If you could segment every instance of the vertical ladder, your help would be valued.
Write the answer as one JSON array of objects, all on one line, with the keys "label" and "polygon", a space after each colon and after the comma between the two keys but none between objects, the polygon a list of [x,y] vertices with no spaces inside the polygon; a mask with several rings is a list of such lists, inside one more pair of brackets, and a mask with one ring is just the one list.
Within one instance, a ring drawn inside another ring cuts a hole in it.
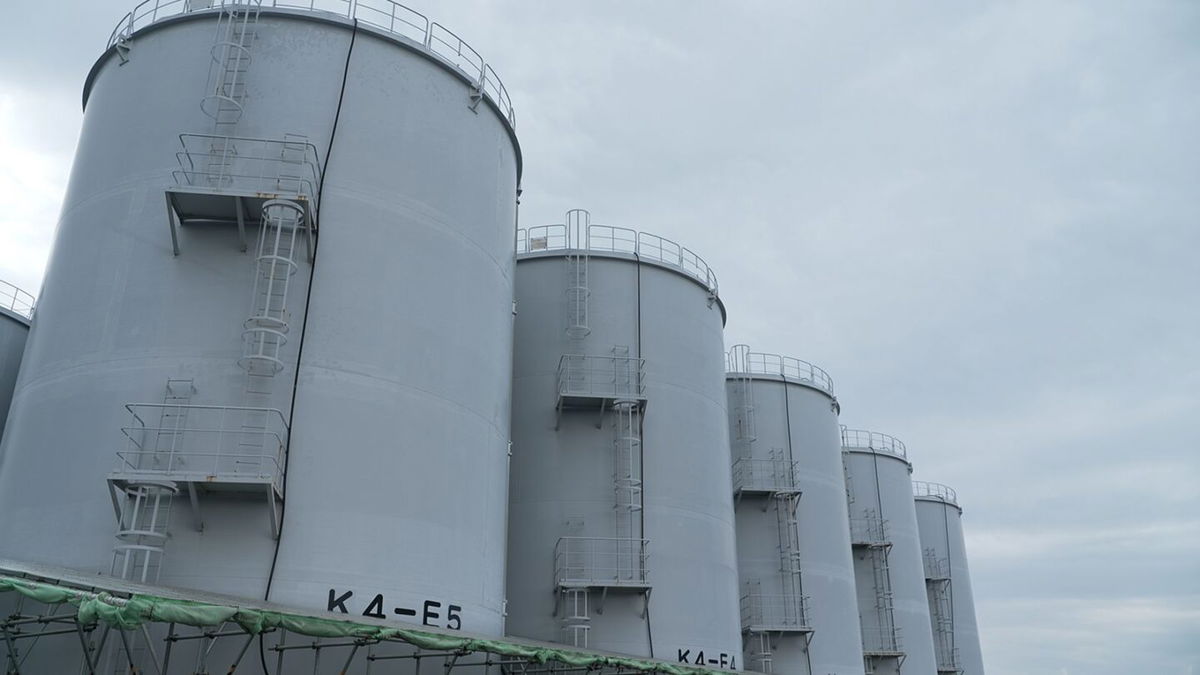
[{"label": "vertical ladder", "polygon": [[251,46],[254,40],[262,0],[224,0],[217,20],[213,44],[210,50],[211,62],[205,96],[202,100],[201,107],[204,113],[214,120],[214,136],[230,136],[243,114],[246,95],[246,74],[251,62]]},{"label": "vertical ladder", "polygon": [[[302,207],[294,201],[275,199],[264,203],[256,257],[256,274],[252,293],[251,314],[244,324],[244,351],[239,363],[251,376],[273,376],[284,368],[280,355],[288,330],[287,298],[291,279],[299,267],[295,259],[297,238],[303,223],[304,213]],[[255,388],[248,386],[248,391]]]},{"label": "vertical ladder", "polygon": [[880,643],[878,647],[884,651],[899,651],[899,645],[895,625],[893,595],[890,582],[889,551],[887,546],[869,547],[868,554],[871,558],[873,578],[875,593],[875,606],[879,624]]},{"label": "vertical ladder", "polygon": [[588,311],[588,301],[590,293],[588,276],[590,212],[580,209],[567,211],[565,224],[566,230],[567,247],[565,256],[566,266],[567,336],[572,339],[581,339],[590,334]]},{"label": "vertical ladder", "polygon": [[782,588],[785,599],[782,617],[787,624],[799,627],[808,625],[803,614],[803,593],[802,570],[797,513],[800,497],[799,492],[781,492],[775,494],[780,557],[780,569],[782,577]]},{"label": "vertical ladder", "polygon": [[188,410],[187,406],[196,390],[192,379],[177,379],[167,378],[160,416],[151,453],[149,457],[140,457],[136,465],[141,469],[171,470],[182,466],[186,460],[176,454],[182,447],[187,426]]},{"label": "vertical ladder", "polygon": [[217,20],[213,43],[210,49],[211,60],[205,94],[201,101],[201,110],[213,120],[213,137],[209,142],[205,175],[210,188],[227,188],[233,183],[235,171],[234,164],[238,155],[234,138],[237,125],[243,115],[246,95],[246,74],[251,62],[251,46],[255,36],[261,0],[228,0],[223,3]]},{"label": "vertical ladder", "polygon": [[752,445],[757,440],[755,414],[753,383],[748,364],[749,347],[745,345],[736,345],[730,351],[730,369],[734,375],[734,430],[735,442],[739,451],[739,457],[748,459],[752,457]]},{"label": "vertical ladder", "polygon": [[585,588],[566,588],[561,591],[564,610],[564,614],[561,624],[564,642],[578,648],[587,648],[590,628],[590,619],[588,607],[589,597],[589,591]]},{"label": "vertical ladder", "polygon": [[758,666],[752,670],[761,673],[773,673],[773,660],[772,647],[769,633],[765,631],[753,632],[748,635],[750,661]]},{"label": "vertical ladder", "polygon": [[617,550],[616,572],[619,579],[635,581],[642,579],[642,538],[641,515],[643,508],[641,470],[641,452],[640,407],[638,401],[631,399],[618,399],[614,404],[614,459],[615,531]]}]

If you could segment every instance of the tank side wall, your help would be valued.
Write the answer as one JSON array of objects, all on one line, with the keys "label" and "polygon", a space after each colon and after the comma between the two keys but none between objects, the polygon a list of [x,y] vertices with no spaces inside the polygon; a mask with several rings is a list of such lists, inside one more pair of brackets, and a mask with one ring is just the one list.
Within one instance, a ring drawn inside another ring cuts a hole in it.
[{"label": "tank side wall", "polygon": [[959,652],[960,663],[963,669],[963,675],[979,675],[983,673],[983,662],[973,597],[973,593],[967,561],[960,508],[935,500],[917,499],[915,503],[922,547],[934,549],[937,558],[949,560],[950,566],[954,646]]},{"label": "tank side wall", "polygon": [[0,311],[0,439],[2,439],[9,408],[29,331],[29,325]]},{"label": "tank side wall", "polygon": [[[471,113],[467,85],[424,57],[363,31],[357,36],[343,98],[340,93],[352,32],[343,24],[264,13],[256,32],[239,135],[282,139],[285,133],[303,134],[325,155],[341,98],[341,121],[328,169],[313,303],[296,406],[285,528],[272,601],[325,611],[330,588],[356,591],[348,609],[362,615],[374,595],[385,594],[386,612],[415,603],[419,622],[427,600],[439,603],[437,625],[447,626],[450,603],[459,605],[462,629],[499,635],[502,598],[506,444],[508,433],[512,225],[515,217],[516,151],[502,122],[491,113]],[[0,555],[104,574],[110,569],[116,524],[105,481],[122,446],[126,402],[160,402],[167,377],[195,380],[194,404],[239,405],[246,399],[246,375],[237,365],[255,272],[253,250],[240,252],[234,227],[190,225],[179,228],[181,255],[173,257],[163,191],[172,186],[180,133],[210,133],[213,122],[199,110],[211,61],[212,18],[198,16],[134,36],[128,64],[111,57],[97,69],[45,285],[13,403],[14,421],[4,441],[0,502]],[[162,584],[262,598],[275,547],[265,507],[221,497],[204,501],[204,532],[194,530],[186,500],[176,500]],[[305,260],[290,285],[290,337],[268,405],[289,412],[311,269]],[[31,476],[62,475],[62,466],[71,467],[52,510],[37,498]]]},{"label": "tank side wall", "polygon": [[[871,508],[887,522],[888,535],[892,544],[887,556],[892,590],[895,621],[906,657],[901,667],[902,674],[933,673],[936,667],[922,555],[913,500],[909,464],[891,455],[851,451],[844,454],[854,498],[850,511],[850,517],[862,517]],[[860,588],[860,603],[863,596]]]},{"label": "tank side wall", "polygon": [[[847,520],[847,509],[837,416],[830,396],[809,387],[766,379],[752,379],[756,440],[749,446],[750,457],[769,460],[773,454],[789,454],[797,466],[797,482],[802,494],[797,511],[803,587],[809,599],[809,618],[814,629],[806,656],[801,649],[778,649],[787,639],[777,641],[772,663],[776,672],[806,672],[811,660],[811,673],[861,674],[863,670],[860,630],[855,594],[855,582]],[[754,578],[779,580],[779,533],[774,508],[762,511],[764,496],[743,496],[737,508],[739,567],[743,586]],[[735,460],[746,450],[738,448],[734,408],[740,395],[738,382],[731,378],[726,380],[729,394],[731,438]],[[804,640],[798,636],[789,639],[802,645]],[[781,592],[763,587],[763,592]],[[754,647],[747,639],[747,650]]]},{"label": "tank side wall", "polygon": [[589,336],[576,341],[565,334],[567,261],[561,256],[523,258],[518,264],[514,370],[514,443],[511,477],[509,548],[509,634],[560,641],[559,619],[553,616],[553,548],[560,536],[614,536],[613,426],[596,411],[564,411],[558,432],[554,430],[558,362],[562,354],[610,355],[615,345],[646,358],[647,408],[643,423],[644,536],[650,539],[648,570],[653,589],[648,621],[642,617],[641,597],[609,592],[602,615],[592,614],[589,647],[621,652],[650,655],[676,660],[682,654],[693,664],[703,651],[705,660],[740,661],[733,521],[721,363],[722,342],[720,308],[708,304],[705,291],[689,279],[652,265],[639,265],[630,260],[592,256],[589,265]]}]

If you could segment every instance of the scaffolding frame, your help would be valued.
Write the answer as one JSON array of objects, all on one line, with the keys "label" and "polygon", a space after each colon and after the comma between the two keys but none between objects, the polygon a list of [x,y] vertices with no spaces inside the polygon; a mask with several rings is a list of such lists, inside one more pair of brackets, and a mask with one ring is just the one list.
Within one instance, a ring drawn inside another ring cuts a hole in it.
[{"label": "scaffolding frame", "polygon": [[[180,591],[0,559],[0,600],[16,597],[10,611],[0,615],[0,661],[14,674],[39,650],[64,655],[71,649],[77,653],[80,672],[94,674],[101,670],[155,673],[235,672],[258,649],[250,649],[260,636],[265,640],[264,652],[280,674],[306,654],[304,665],[315,673],[371,672],[376,673],[412,672],[407,664],[424,662],[448,675],[460,671],[522,675],[664,673],[671,675],[700,675],[727,671],[654,659],[625,657],[527,640],[490,638],[450,630],[358,617],[351,621],[338,614],[307,611],[228,597]],[[145,670],[133,663],[136,654],[145,655]]]}]

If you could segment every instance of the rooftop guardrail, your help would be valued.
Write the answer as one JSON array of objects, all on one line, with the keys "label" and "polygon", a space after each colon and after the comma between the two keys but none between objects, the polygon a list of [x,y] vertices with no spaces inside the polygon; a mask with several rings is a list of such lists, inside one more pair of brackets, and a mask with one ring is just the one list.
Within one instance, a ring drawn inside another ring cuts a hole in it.
[{"label": "rooftop guardrail", "polygon": [[593,224],[585,228],[573,229],[564,224],[554,224],[517,229],[516,251],[517,255],[560,250],[583,250],[606,253],[625,253],[678,270],[702,283],[715,297],[718,293],[717,276],[704,260],[691,250],[671,240],[656,235],[627,228]]},{"label": "rooftop guardrail", "polygon": [[27,319],[31,319],[36,302],[34,296],[7,282],[0,280],[0,307]]},{"label": "rooftop guardrail", "polygon": [[745,345],[736,345],[725,355],[726,373],[778,375],[787,380],[809,383],[833,395],[833,382],[829,374],[818,366],[803,360],[776,354],[753,352]]},{"label": "rooftop guardrail", "polygon": [[870,431],[849,429],[842,427],[841,432],[843,449],[858,448],[867,449],[886,454],[890,454],[907,460],[906,447],[901,441],[889,435]]},{"label": "rooftop guardrail", "polygon": [[913,494],[915,498],[926,498],[938,500],[958,506],[956,491],[948,486],[937,483],[922,481],[913,481]]},{"label": "rooftop guardrail", "polygon": [[230,7],[265,8],[300,10],[352,19],[418,45],[426,53],[436,57],[465,75],[479,92],[489,98],[500,110],[511,125],[515,127],[515,114],[510,97],[501,79],[481,55],[450,30],[405,5],[388,0],[215,0],[144,0],[120,20],[109,36],[106,47],[125,43],[138,31],[156,22],[173,16]]}]

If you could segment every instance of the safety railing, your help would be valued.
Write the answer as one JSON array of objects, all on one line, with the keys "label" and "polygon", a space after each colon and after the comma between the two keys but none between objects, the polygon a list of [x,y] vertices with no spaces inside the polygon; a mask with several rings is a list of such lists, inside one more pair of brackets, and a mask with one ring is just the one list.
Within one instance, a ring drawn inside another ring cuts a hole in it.
[{"label": "safety railing", "polygon": [[34,296],[7,282],[0,280],[0,307],[27,319],[31,319],[36,302]]},{"label": "safety railing", "polygon": [[191,476],[201,476],[209,483],[219,483],[223,480],[243,481],[250,479],[269,482],[279,490],[288,428],[279,409],[163,403],[159,404],[129,404],[125,406],[131,416],[131,423],[121,429],[128,440],[128,449],[117,452],[118,462],[117,473],[126,476],[159,477],[171,480],[183,480]]},{"label": "safety railing", "polygon": [[595,356],[567,354],[560,358],[557,375],[559,395],[563,397],[580,397],[614,399],[624,398],[645,399],[645,360],[640,358],[623,356]]},{"label": "safety railing", "polygon": [[559,538],[554,548],[555,582],[557,587],[648,587],[648,539],[609,537],[583,537],[569,536]]},{"label": "safety railing", "polygon": [[139,30],[162,19],[188,13],[233,7],[270,8],[301,10],[353,19],[414,43],[427,53],[452,66],[467,77],[478,91],[492,100],[511,124],[515,127],[515,114],[510,97],[502,81],[491,66],[469,45],[451,31],[411,8],[391,0],[310,0],[306,2],[295,0],[144,0],[120,20],[109,36],[107,47],[125,43]]},{"label": "safety railing", "polygon": [[518,255],[543,251],[578,249],[599,252],[635,254],[639,259],[655,262],[680,271],[702,283],[715,296],[718,292],[718,281],[715,273],[702,258],[689,249],[673,241],[660,236],[627,228],[593,224],[580,233],[570,231],[565,224],[557,224],[517,229],[516,251]]},{"label": "safety railing", "polygon": [[801,359],[774,354],[754,352],[739,348],[745,345],[738,345],[725,355],[727,373],[748,374],[777,375],[789,380],[809,383],[832,394],[833,390],[832,378],[821,368]]},{"label": "safety railing", "polygon": [[912,481],[914,497],[934,499],[955,505],[958,504],[955,490],[945,485],[937,483],[922,481]]},{"label": "safety railing", "polygon": [[173,174],[176,185],[218,191],[238,191],[260,194],[293,195],[303,197],[316,207],[317,187],[320,170],[316,147],[305,139],[272,139],[241,137],[230,137],[208,134],[181,134],[179,138],[182,148],[176,155],[179,167]]},{"label": "safety railing", "polygon": [[889,628],[869,627],[863,626],[862,629],[863,650],[866,655],[883,655],[888,656],[903,654],[902,642],[899,627]]},{"label": "safety railing", "polygon": [[888,528],[887,521],[875,516],[868,516],[864,517],[849,517],[849,526],[852,545],[880,546],[888,543]]},{"label": "safety railing", "polygon": [[872,431],[848,429],[844,427],[841,429],[842,445],[843,449],[854,448],[867,449],[897,456],[903,459],[907,458],[905,445],[899,440],[891,436]]},{"label": "safety railing", "polygon": [[943,581],[950,579],[949,561],[945,558],[938,557],[935,549],[929,548],[923,550],[923,567],[926,580],[933,581]]},{"label": "safety railing", "polygon": [[797,488],[798,462],[791,462],[781,459],[764,459],[741,457],[732,464],[733,481],[735,492],[767,492],[774,493],[795,491]]},{"label": "safety railing", "polygon": [[741,618],[743,631],[804,631],[811,630],[808,614],[808,597],[788,594],[766,594],[755,592],[749,592],[741,596]]}]

